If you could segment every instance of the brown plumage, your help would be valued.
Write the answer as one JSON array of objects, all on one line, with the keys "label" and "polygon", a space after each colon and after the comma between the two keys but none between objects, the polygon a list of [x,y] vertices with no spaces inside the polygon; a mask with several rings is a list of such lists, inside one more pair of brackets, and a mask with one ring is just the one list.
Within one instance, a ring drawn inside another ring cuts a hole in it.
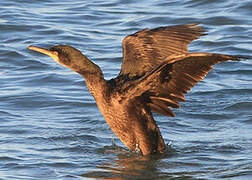
[{"label": "brown plumage", "polygon": [[103,74],[100,68],[92,62],[78,50],[70,46],[64,45],[55,46],[48,50],[32,46],[28,47],[32,50],[46,54],[52,57],[56,62],[73,70],[80,74],[86,79],[86,83],[106,121],[112,130],[129,149],[134,151],[138,151],[145,155],[157,152],[163,152],[165,148],[165,144],[158,127],[152,115],[152,111],[171,117],[175,116],[174,112],[169,108],[180,108],[179,102],[185,101],[184,95],[199,81],[203,79],[216,63],[229,60],[238,60],[239,58],[235,56],[209,53],[188,53],[187,47],[189,43],[204,34],[202,27],[196,26],[198,24],[186,24],[184,25],[170,26],[153,29],[145,29],[134,34],[127,36],[123,41],[123,61],[120,74],[114,79],[108,81],[104,80]]}]

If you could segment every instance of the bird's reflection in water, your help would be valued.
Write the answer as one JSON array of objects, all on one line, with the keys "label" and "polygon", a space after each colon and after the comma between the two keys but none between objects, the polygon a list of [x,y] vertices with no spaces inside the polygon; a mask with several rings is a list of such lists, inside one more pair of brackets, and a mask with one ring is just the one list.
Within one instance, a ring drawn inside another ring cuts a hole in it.
[{"label": "bird's reflection in water", "polygon": [[[110,153],[117,154],[117,158],[113,160],[109,159],[102,164],[95,167],[102,170],[100,171],[92,171],[80,176],[85,177],[103,179],[121,179],[119,180],[128,179],[152,179],[157,176],[155,175],[162,176],[161,170],[162,166],[160,163],[163,159],[170,158],[176,154],[175,150],[170,146],[167,145],[166,151],[160,155],[160,153],[144,156],[142,156],[132,152],[128,152],[120,147],[113,147],[111,146],[104,151],[104,153]],[[162,175],[166,176],[165,174]]]}]

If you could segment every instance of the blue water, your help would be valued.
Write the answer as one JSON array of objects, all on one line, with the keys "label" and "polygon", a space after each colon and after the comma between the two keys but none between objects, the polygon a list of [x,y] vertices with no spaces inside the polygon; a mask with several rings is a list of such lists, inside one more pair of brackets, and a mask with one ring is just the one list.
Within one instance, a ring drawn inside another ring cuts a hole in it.
[{"label": "blue water", "polygon": [[[239,1],[233,0],[222,1],[210,0],[160,1],[156,0],[148,1],[115,0],[109,1],[100,0],[94,1],[70,1],[64,0],[58,1],[46,0],[42,1],[14,0],[0,1],[0,179],[104,179],[252,179],[252,26],[252,2],[248,0]],[[124,37],[141,29],[177,24],[198,22],[208,30],[208,34],[190,45],[190,51],[201,52],[213,52],[248,56],[248,60],[239,62],[229,62],[216,65],[206,78],[196,86],[186,95],[187,101],[181,104],[181,108],[175,110],[176,118],[170,118],[155,114],[155,118],[167,144],[167,151],[162,155],[156,155],[149,157],[140,157],[128,151],[125,147],[111,131],[97,108],[94,100],[86,88],[84,80],[77,74],[57,64],[48,57],[31,51],[26,48],[30,45],[35,45],[47,48],[59,44],[69,44],[79,49],[88,57],[101,67],[107,79],[114,77],[120,72],[122,51],[121,42]]]}]

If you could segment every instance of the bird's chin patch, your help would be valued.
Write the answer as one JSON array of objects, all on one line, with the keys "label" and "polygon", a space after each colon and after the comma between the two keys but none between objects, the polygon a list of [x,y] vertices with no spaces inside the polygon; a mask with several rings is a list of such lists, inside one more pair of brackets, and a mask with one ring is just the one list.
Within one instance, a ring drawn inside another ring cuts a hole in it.
[{"label": "bird's chin patch", "polygon": [[62,65],[71,69],[73,69],[71,67],[71,63],[69,59],[63,56],[60,56],[57,51],[53,51],[53,54],[51,56],[58,64]]}]

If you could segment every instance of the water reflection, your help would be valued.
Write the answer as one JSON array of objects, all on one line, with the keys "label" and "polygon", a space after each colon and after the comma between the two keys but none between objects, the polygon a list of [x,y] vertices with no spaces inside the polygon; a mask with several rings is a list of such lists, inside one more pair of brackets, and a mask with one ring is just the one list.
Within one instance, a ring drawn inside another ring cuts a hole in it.
[{"label": "water reflection", "polygon": [[121,149],[119,150],[115,150],[114,153],[118,153],[116,157],[116,159],[112,160],[108,159],[104,164],[96,166],[97,169],[100,169],[100,171],[93,171],[80,175],[83,177],[95,178],[104,179],[116,179],[120,180],[129,179],[152,179],[156,177],[168,177],[168,174],[166,174],[161,171],[162,167],[161,163],[162,159],[167,159],[172,157],[176,155],[176,154],[175,150],[171,147],[167,147],[167,151],[161,154],[157,154],[146,156],[141,156],[135,153],[129,152],[124,152],[126,151]]}]

